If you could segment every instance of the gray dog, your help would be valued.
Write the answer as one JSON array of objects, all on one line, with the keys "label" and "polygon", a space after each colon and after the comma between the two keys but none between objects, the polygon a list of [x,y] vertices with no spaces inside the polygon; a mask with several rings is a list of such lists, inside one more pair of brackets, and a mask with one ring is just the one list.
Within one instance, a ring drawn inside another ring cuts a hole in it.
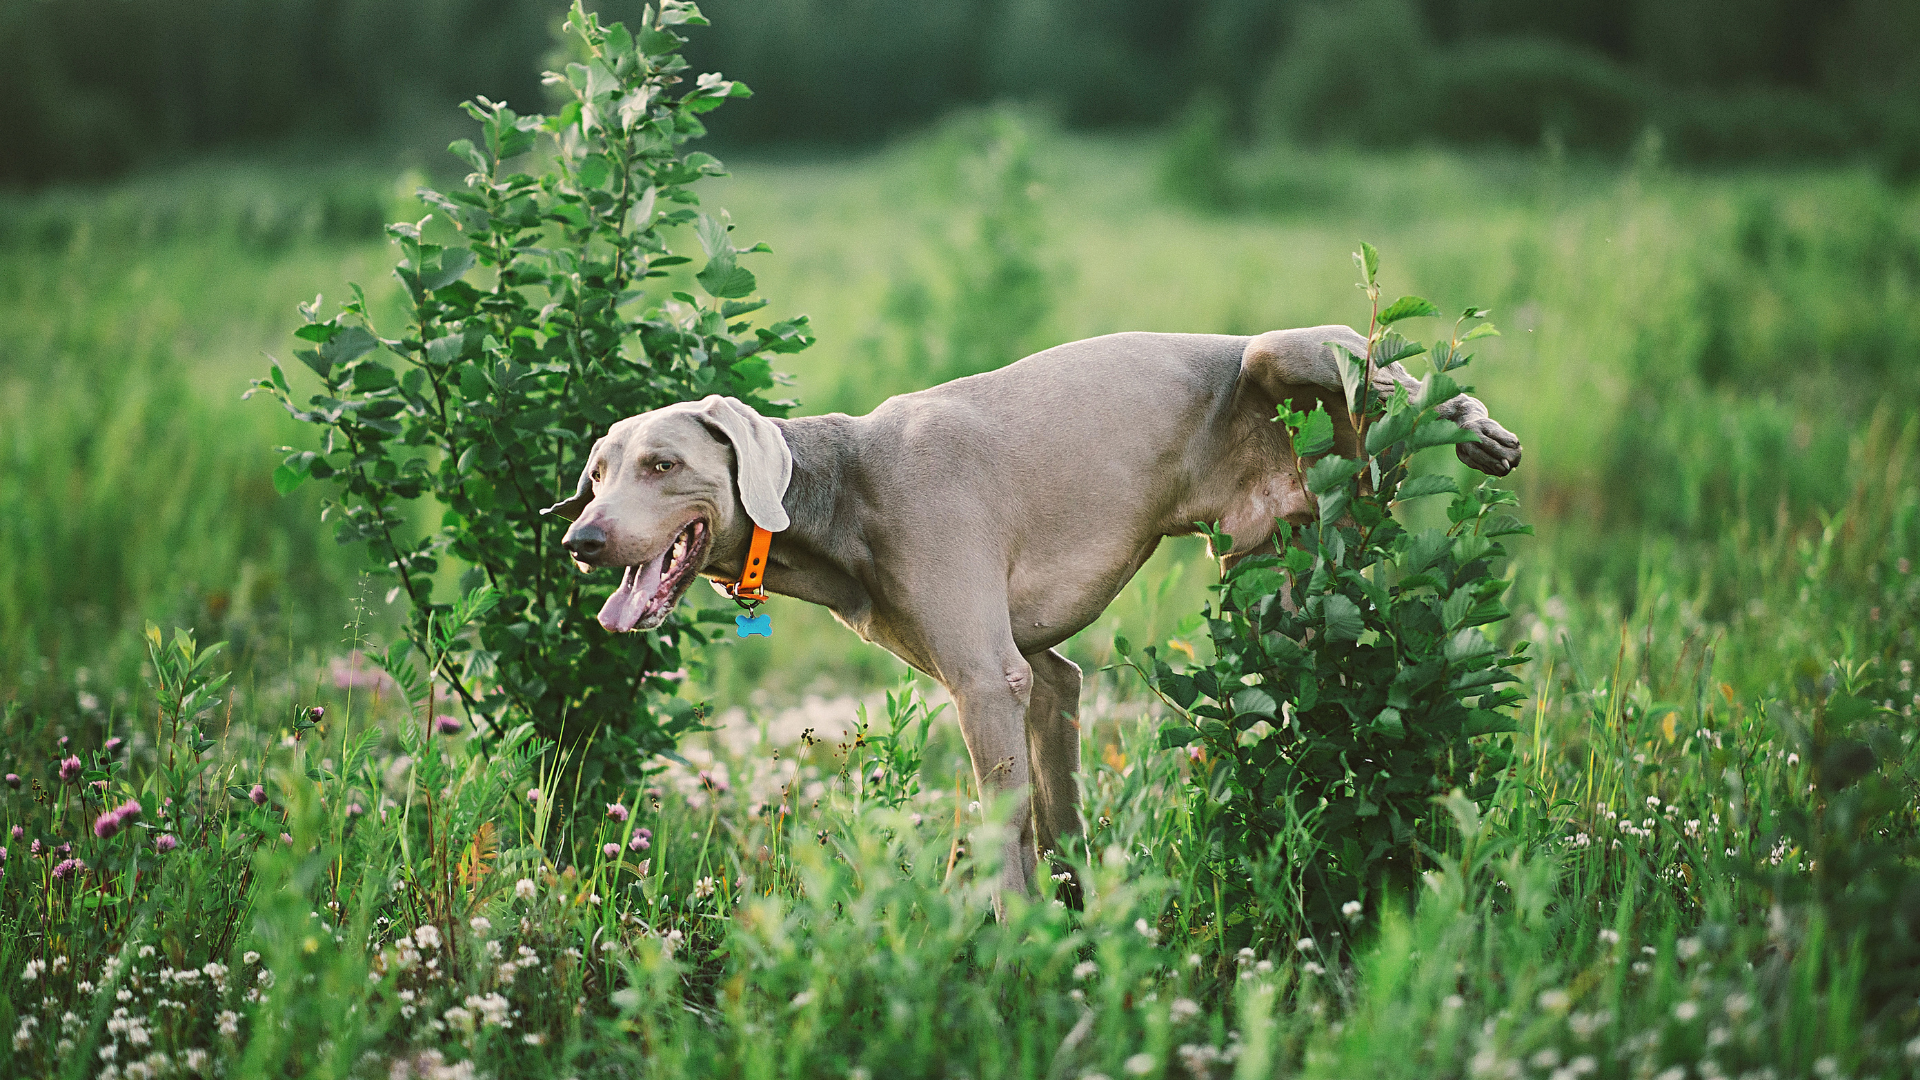
[{"label": "gray dog", "polygon": [[[768,590],[825,606],[844,624],[939,681],[952,695],[983,799],[1011,807],[1000,889],[1033,890],[1039,858],[1081,828],[1077,794],[1079,669],[1054,648],[1096,619],[1166,536],[1192,534],[1197,522],[1216,522],[1235,539],[1228,561],[1270,547],[1274,520],[1308,523],[1317,511],[1275,406],[1324,402],[1336,420],[1336,450],[1356,454],[1331,341],[1365,355],[1366,339],[1345,326],[1321,326],[1252,336],[1123,333],[1061,345],[997,370],[890,399],[868,415],[768,419],[729,397],[673,405],[620,421],[594,446],[574,496],[549,509],[573,522],[561,541],[582,569],[624,567],[623,581],[598,616],[609,632],[657,627],[699,573],[731,579],[740,575],[755,525],[775,533],[765,578]],[[1460,395],[1440,412],[1480,437],[1456,447],[1460,460],[1485,473],[1504,476],[1521,461],[1521,444],[1472,397]],[[1398,364],[1377,371],[1376,390],[1418,385]]]}]

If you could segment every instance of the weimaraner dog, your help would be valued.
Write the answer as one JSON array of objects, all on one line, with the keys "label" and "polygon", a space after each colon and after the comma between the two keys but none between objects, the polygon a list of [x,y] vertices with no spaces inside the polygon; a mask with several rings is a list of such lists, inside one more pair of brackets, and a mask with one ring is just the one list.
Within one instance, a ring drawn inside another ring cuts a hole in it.
[{"label": "weimaraner dog", "polygon": [[[573,522],[561,541],[581,568],[624,567],[623,582],[598,614],[607,631],[657,627],[698,574],[738,578],[756,524],[774,533],[765,588],[827,607],[848,627],[939,681],[952,695],[982,798],[1010,809],[1000,890],[1033,890],[1039,859],[1081,829],[1077,791],[1080,670],[1055,648],[1096,619],[1162,541],[1215,521],[1235,540],[1229,561],[1270,546],[1275,518],[1302,525],[1316,514],[1285,428],[1274,422],[1278,403],[1323,401],[1336,419],[1337,451],[1356,453],[1331,341],[1365,356],[1364,337],[1338,325],[1238,336],[1128,332],[1060,345],[993,371],[889,399],[868,415],[768,419],[730,397],[677,404],[619,421],[594,446],[573,496],[549,509]],[[1521,443],[1470,396],[1447,401],[1440,413],[1480,436],[1455,448],[1464,463],[1503,476],[1521,461]],[[1377,389],[1418,385],[1397,363],[1376,373]]]}]

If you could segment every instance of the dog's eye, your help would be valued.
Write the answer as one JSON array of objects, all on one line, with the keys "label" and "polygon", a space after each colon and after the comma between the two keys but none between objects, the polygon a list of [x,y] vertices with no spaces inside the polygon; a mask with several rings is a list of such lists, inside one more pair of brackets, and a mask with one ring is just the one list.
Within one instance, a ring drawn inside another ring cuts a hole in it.
[{"label": "dog's eye", "polygon": [[655,473],[662,474],[672,471],[675,467],[677,463],[670,461],[658,461],[653,464],[652,468]]}]

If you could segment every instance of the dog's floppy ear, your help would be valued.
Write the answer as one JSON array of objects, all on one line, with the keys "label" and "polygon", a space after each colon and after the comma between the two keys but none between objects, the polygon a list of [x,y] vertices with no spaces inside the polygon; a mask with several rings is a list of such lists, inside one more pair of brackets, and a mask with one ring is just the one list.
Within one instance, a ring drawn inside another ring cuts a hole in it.
[{"label": "dog's floppy ear", "polygon": [[696,413],[709,427],[732,445],[736,460],[736,486],[744,508],[754,524],[771,532],[785,531],[791,522],[781,503],[791,480],[793,462],[791,450],[778,426],[735,398],[711,395],[699,402]]},{"label": "dog's floppy ear", "polygon": [[575,494],[542,510],[541,515],[554,515],[569,521],[577,520],[594,497],[592,475],[593,463],[602,440],[597,440],[584,462]]}]

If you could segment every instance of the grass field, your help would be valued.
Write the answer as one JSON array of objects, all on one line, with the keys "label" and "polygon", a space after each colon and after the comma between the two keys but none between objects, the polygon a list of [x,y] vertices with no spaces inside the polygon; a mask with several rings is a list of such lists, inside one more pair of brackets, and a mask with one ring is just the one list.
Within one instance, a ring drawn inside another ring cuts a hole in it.
[{"label": "grass field", "polygon": [[[1536,642],[1517,764],[1484,819],[1461,807],[1463,849],[1437,853],[1420,895],[1376,897],[1339,940],[1266,939],[1214,909],[1200,809],[1208,762],[1154,750],[1161,707],[1118,672],[1088,679],[1086,911],[1018,901],[991,921],[987,837],[948,715],[922,730],[899,663],[795,602],[775,600],[776,638],[712,648],[685,692],[740,711],[645,790],[583,791],[563,754],[527,743],[485,758],[335,660],[391,632],[396,618],[319,520],[318,484],[281,499],[267,477],[297,425],[240,392],[270,354],[287,355],[294,303],[361,281],[376,297],[393,289],[379,222],[421,216],[393,168],[243,160],[0,201],[0,761],[21,783],[0,793],[0,948],[6,1074],[35,1075],[1419,1076],[1912,1076],[1920,1047],[1920,904],[1913,740],[1920,378],[1920,200],[1859,171],[1693,175],[1664,168],[1652,146],[1625,167],[1529,155],[1251,153],[1229,163],[1263,209],[1229,215],[1184,207],[1157,188],[1158,143],[1063,136],[1028,118],[992,113],[855,160],[729,159],[736,174],[706,197],[775,251],[754,266],[776,312],[809,312],[821,343],[789,364],[804,412],[847,410],[1054,342],[1122,329],[1246,331],[1362,318],[1348,253],[1365,238],[1385,253],[1388,286],[1454,308],[1487,303],[1503,331],[1472,369],[1481,396],[1528,447],[1513,483],[1537,535],[1517,548],[1505,635]],[[1067,647],[1090,674],[1111,662],[1111,635],[1207,647],[1192,625],[1214,573],[1195,543],[1169,543],[1108,615]],[[194,675],[143,636],[147,621],[230,643]],[[182,684],[230,672],[200,754]],[[99,815],[131,799],[142,809],[100,836]]]}]

